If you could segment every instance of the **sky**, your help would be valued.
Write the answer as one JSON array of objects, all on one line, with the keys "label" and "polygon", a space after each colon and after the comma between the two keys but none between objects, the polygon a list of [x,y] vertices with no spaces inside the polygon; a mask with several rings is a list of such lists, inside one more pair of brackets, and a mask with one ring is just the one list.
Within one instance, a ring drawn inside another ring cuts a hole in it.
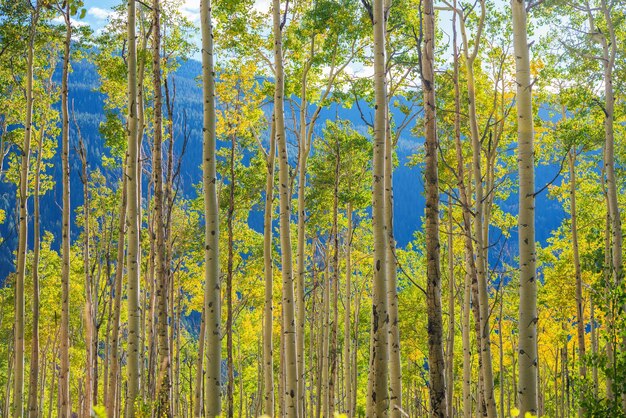
[{"label": "sky", "polygon": [[[84,0],[86,12],[84,19],[79,24],[88,25],[92,27],[97,35],[105,26],[114,6],[118,5],[127,0]],[[199,28],[200,25],[200,0],[180,0],[179,11]],[[442,29],[447,39],[451,39],[452,27],[452,12],[440,10],[439,15],[438,24]],[[360,77],[368,77],[373,75],[373,68],[369,67],[365,67],[361,64],[354,64],[345,69],[346,71]],[[255,0],[254,7],[256,10],[264,12],[269,10],[271,4],[271,0]],[[191,39],[198,47],[196,53],[190,58],[201,60],[200,49],[201,40],[199,30]],[[494,0],[496,7],[502,9],[510,7],[508,0]],[[535,35],[528,40],[532,41],[546,33],[547,28],[536,28]],[[452,58],[452,46],[449,44],[445,56]],[[150,3],[150,0],[144,0]]]}]

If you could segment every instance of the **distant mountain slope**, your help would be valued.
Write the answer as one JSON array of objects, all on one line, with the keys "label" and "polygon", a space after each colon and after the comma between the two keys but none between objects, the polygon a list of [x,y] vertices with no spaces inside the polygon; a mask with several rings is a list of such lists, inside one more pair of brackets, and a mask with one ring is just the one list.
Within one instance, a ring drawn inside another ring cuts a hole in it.
[{"label": "distant mountain slope", "polygon": [[[182,192],[188,198],[195,194],[194,184],[201,182],[202,112],[201,90],[197,81],[202,65],[196,61],[189,61],[182,64],[175,74],[177,137],[181,137],[182,116],[185,112],[190,136],[181,167]],[[102,167],[102,157],[109,155],[99,132],[100,123],[104,120],[103,105],[104,96],[96,91],[99,82],[95,66],[84,61],[73,63],[73,72],[70,76],[70,98],[86,145],[90,170],[100,168],[112,184],[120,178],[120,171],[113,172]],[[409,156],[418,149],[422,139],[409,136],[408,129],[398,150],[400,164],[394,174],[395,203],[394,210],[394,232],[399,245],[404,247],[413,237],[415,232],[420,230],[424,207],[422,175],[419,167],[408,167],[406,163]],[[2,183],[0,187],[0,207],[8,212],[6,222],[0,226],[0,234],[4,240],[0,247],[0,284],[9,272],[14,271],[14,252],[17,245],[15,187]],[[52,162],[51,173],[56,183],[53,189],[41,198],[42,216],[42,229],[53,233],[56,237],[60,236],[62,191],[61,182],[61,160],[58,146],[57,153]],[[542,207],[537,212],[537,239],[544,243],[551,231],[559,225],[564,215],[562,210],[556,202],[548,200],[544,191],[537,199],[537,207]],[[333,108],[322,111],[317,126],[321,131],[327,119],[334,119],[336,115],[349,120],[359,129],[367,130],[357,109]],[[79,178],[80,161],[72,148],[71,163],[71,203],[73,208],[82,205],[82,185]],[[554,176],[555,167],[538,167],[536,184],[540,187]],[[254,229],[262,232],[262,217],[252,213],[248,220]],[[517,213],[517,196],[504,203],[505,211]],[[514,235],[508,244],[508,254],[515,254],[516,238]],[[78,142],[72,124],[72,147]],[[71,235],[75,239],[80,231],[75,226]],[[31,222],[29,242],[32,246],[32,226]],[[53,246],[58,249],[60,243],[58,238]],[[182,140],[178,139],[177,146],[179,153]],[[497,248],[505,242],[501,241],[493,248]],[[75,210],[71,220],[75,219]],[[495,233],[493,239],[498,239]]]}]

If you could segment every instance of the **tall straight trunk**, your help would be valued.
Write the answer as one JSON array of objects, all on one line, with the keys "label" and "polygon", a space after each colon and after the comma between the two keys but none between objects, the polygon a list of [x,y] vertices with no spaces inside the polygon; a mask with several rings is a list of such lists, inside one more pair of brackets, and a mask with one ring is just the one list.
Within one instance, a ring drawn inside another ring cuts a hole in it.
[{"label": "tall straight trunk", "polygon": [[[454,129],[455,147],[457,162],[457,184],[461,200],[464,230],[464,254],[466,270],[464,277],[464,290],[462,304],[462,334],[463,360],[463,384],[462,388],[463,398],[463,416],[467,418],[471,417],[472,411],[471,378],[471,360],[470,327],[471,283],[476,274],[473,251],[473,244],[471,236],[471,218],[469,197],[465,186],[464,161],[461,140],[460,105],[459,70],[459,54],[457,45],[456,12],[453,16],[453,34],[454,74],[453,78],[455,107],[454,120]],[[454,7],[458,5],[455,0]]]},{"label": "tall straight trunk", "polygon": [[452,201],[448,196],[448,249],[448,267],[449,271],[448,284],[448,328],[447,351],[446,373],[447,391],[447,409],[449,414],[453,416],[454,406],[454,348],[455,326],[455,289],[454,266],[454,255],[453,230]]},{"label": "tall straight trunk", "polygon": [[69,115],[68,98],[69,94],[68,87],[71,37],[72,33],[69,2],[67,2],[64,14],[66,33],[64,44],[64,54],[62,76],[61,98],[62,122],[63,205],[62,218],[62,308],[61,316],[60,351],[61,365],[59,375],[59,417],[63,418],[70,417],[71,413],[70,387],[69,338],[69,306],[70,242],[71,238],[70,231],[70,176],[69,153]]},{"label": "tall straight trunk", "polygon": [[[116,394],[118,385],[118,381],[120,360],[119,346],[120,326],[121,300],[124,263],[125,226],[126,222],[127,190],[127,177],[123,175],[119,212],[118,235],[115,277],[115,289],[111,291],[114,297],[113,306],[113,316],[111,328],[111,344],[109,348],[110,354],[110,361],[107,394],[105,404],[108,418],[115,418],[119,409]],[[126,166],[126,160],[123,165]]]},{"label": "tall straight trunk", "polygon": [[94,329],[92,299],[92,279],[90,276],[90,213],[89,188],[86,150],[79,134],[79,150],[82,168],[81,177],[83,184],[83,218],[84,223],[83,234],[83,266],[85,277],[85,302],[84,311],[86,358],[85,359],[85,395],[83,413],[84,416],[90,416],[93,402],[93,364],[94,358],[93,333]]},{"label": "tall straight trunk", "polygon": [[571,223],[572,245],[573,257],[575,272],[576,283],[577,331],[580,361],[579,362],[579,371],[582,378],[586,377],[585,355],[586,351],[585,346],[585,323],[583,305],[584,299],[582,285],[581,267],[580,263],[578,239],[576,200],[576,184],[575,161],[576,157],[575,150],[571,149],[568,155],[568,161],[570,177],[570,205]]},{"label": "tall straight trunk", "polygon": [[235,161],[236,139],[235,135],[231,135],[231,143],[229,161],[229,174],[230,180],[228,209],[227,216],[227,229],[228,251],[226,285],[227,318],[226,323],[227,351],[227,416],[230,418],[234,417],[234,371],[233,348],[233,283],[234,244],[233,227],[235,204],[235,171],[234,167]]},{"label": "tall straight trunk", "polygon": [[464,16],[461,16],[460,24],[465,56],[467,79],[468,107],[472,148],[472,165],[476,197],[475,201],[474,238],[476,242],[475,253],[476,278],[478,291],[477,300],[479,315],[479,324],[477,324],[479,331],[478,339],[483,399],[485,407],[484,413],[490,418],[497,417],[493,386],[493,374],[491,354],[488,289],[487,288],[488,272],[487,265],[488,261],[487,254],[488,242],[485,241],[488,229],[488,219],[483,189],[483,172],[481,166],[482,150],[477,118],[474,67],[475,60],[479,50],[485,14],[485,1],[480,0],[481,12],[473,50],[470,52],[465,25]]},{"label": "tall straight trunk", "polygon": [[[211,0],[201,0],[201,7],[203,105],[203,176],[205,220],[205,289],[196,374],[196,388],[194,403],[194,417],[201,417],[203,404],[208,416],[219,416],[221,412],[221,398],[220,394],[221,370],[221,294],[219,275],[219,213],[216,184],[216,130],[213,37]],[[206,398],[202,400],[203,376],[203,359],[208,356],[206,371]]]},{"label": "tall straight trunk", "polygon": [[[620,284],[623,278],[622,251],[622,231],[615,171],[615,162],[614,149],[615,145],[614,134],[614,107],[615,97],[613,85],[613,70],[615,65],[617,42],[610,10],[606,0],[601,0],[601,7],[606,23],[608,31],[608,40],[603,38],[603,64],[604,72],[603,76],[605,97],[604,112],[605,116],[604,121],[605,134],[604,167],[606,174],[606,187],[608,199],[608,207],[611,224],[612,263],[611,267],[615,283]],[[592,27],[591,30],[600,30]]]},{"label": "tall straight trunk", "polygon": [[[311,297],[311,317],[309,321],[309,330],[310,334],[309,343],[309,357],[308,361],[311,365],[315,364],[314,357],[317,361],[315,350],[320,346],[316,342],[317,340],[315,331],[318,323],[318,291],[319,287],[317,283],[317,277],[314,258],[316,250],[315,241],[311,247],[312,251],[311,260],[312,258],[312,289],[310,299]],[[316,402],[316,396],[318,396],[316,389],[320,380],[319,377],[319,366],[317,370],[313,370],[311,376],[309,394],[309,401],[307,405],[308,415],[305,416],[316,417],[315,413],[318,402]]]},{"label": "tall straight trunk", "polygon": [[13,413],[15,417],[22,417],[23,411],[24,361],[24,313],[25,309],[24,296],[25,266],[26,262],[28,227],[28,210],[27,203],[31,137],[32,137],[32,125],[34,96],[33,91],[34,47],[38,14],[38,9],[32,12],[26,66],[26,111],[24,127],[24,141],[22,149],[19,190],[19,229],[17,259],[17,269],[15,281],[15,319],[14,330],[15,340],[14,344],[15,358],[13,401]]},{"label": "tall straight trunk", "polygon": [[[297,333],[296,346],[299,377],[298,386],[298,393],[301,408],[304,408],[304,401],[306,389],[305,350],[304,351],[305,335],[304,328],[305,324],[306,308],[304,298],[305,276],[306,270],[305,266],[306,234],[305,222],[306,216],[306,204],[305,195],[307,162],[310,150],[310,144],[307,134],[308,133],[306,119],[308,102],[307,97],[307,77],[313,60],[309,58],[303,70],[301,85],[300,124],[299,143],[297,205],[297,272],[296,292],[297,304],[296,308],[297,316]],[[314,38],[311,42],[311,55],[313,54]],[[299,416],[305,416],[304,410],[299,410]],[[309,129],[312,133],[314,121],[312,120]]]},{"label": "tall straight trunk", "polygon": [[346,253],[346,274],[345,293],[344,324],[344,378],[346,391],[345,412],[348,417],[354,416],[354,408],[352,403],[353,393],[351,359],[351,349],[352,341],[350,325],[351,319],[352,267],[351,253],[353,228],[352,225],[352,203],[348,203],[347,208],[347,222]]},{"label": "tall straight trunk", "polygon": [[328,403],[329,397],[329,333],[330,320],[329,318],[330,310],[330,291],[329,266],[330,262],[329,257],[329,248],[327,245],[326,252],[326,257],[325,264],[323,298],[322,314],[321,351],[321,395],[319,401],[320,405],[318,417],[329,417],[329,407]]},{"label": "tall straight trunk", "polygon": [[272,119],[269,149],[267,156],[266,165],[267,171],[265,193],[264,224],[264,268],[265,290],[264,313],[263,344],[263,354],[264,396],[264,413],[271,417],[275,415],[274,402],[274,383],[273,360],[273,271],[272,248],[272,219],[275,165],[276,146],[274,116]]},{"label": "tall straight trunk", "polygon": [[519,324],[519,347],[518,351],[519,363],[519,406],[521,417],[527,412],[538,414],[537,374],[537,294],[536,271],[535,224],[534,147],[533,142],[534,136],[532,100],[532,85],[530,77],[529,47],[527,39],[527,16],[526,5],[523,0],[511,0],[517,92],[516,96],[518,139],[519,194],[519,215],[518,224],[520,281]]},{"label": "tall straight trunk", "polygon": [[503,417],[505,416],[504,403],[504,394],[505,392],[504,387],[505,383],[504,370],[504,358],[503,335],[502,323],[503,313],[503,306],[504,290],[503,279],[500,275],[500,281],[499,285],[500,289],[500,301],[498,323],[499,352],[500,386],[500,397],[499,401],[500,405],[500,416]]},{"label": "tall straight trunk", "polygon": [[[471,386],[472,374],[471,359],[472,355],[471,351],[470,332],[471,278],[469,272],[465,273],[462,319],[462,335],[463,357],[463,418],[472,418],[472,397]],[[468,254],[466,246],[465,256],[466,266],[470,264],[470,254]]]},{"label": "tall straight trunk", "polygon": [[[28,416],[34,418],[39,416],[38,393],[39,370],[40,366],[39,351],[39,331],[40,301],[39,267],[40,253],[40,189],[42,154],[42,148],[45,132],[42,130],[39,138],[37,152],[37,159],[35,175],[33,203],[34,216],[33,235],[33,261],[32,266],[33,288],[33,294],[32,309],[33,319],[31,345],[31,352],[29,382],[28,409]],[[43,377],[45,380],[45,362],[42,370],[44,370]]]},{"label": "tall straight trunk", "polygon": [[433,0],[424,0],[422,4],[422,15],[424,32],[423,37],[422,63],[421,74],[424,98],[425,126],[425,165],[426,223],[425,227],[426,235],[427,281],[428,345],[429,384],[431,416],[436,417],[448,417],[444,371],[444,363],[442,333],[443,327],[441,300],[441,283],[439,229],[439,195],[438,172],[438,144],[436,120],[435,80],[434,67],[435,20]]},{"label": "tall straight trunk", "polygon": [[[590,308],[591,340],[591,346],[592,356],[595,358],[598,352],[597,337],[596,333],[595,312],[593,297],[590,297],[589,300],[590,304]],[[593,392],[594,396],[598,396],[598,368],[595,362],[592,365],[592,372]]]},{"label": "tall straight trunk", "polygon": [[[142,395],[147,402],[147,398],[154,399],[155,392],[157,383],[155,381],[156,375],[155,371],[158,345],[158,334],[156,331],[156,326],[157,319],[155,313],[157,310],[157,285],[155,282],[155,273],[156,267],[155,263],[156,251],[155,222],[154,211],[148,211],[147,216],[148,233],[150,244],[147,263],[145,280],[147,285],[143,295],[142,328],[142,356],[141,363],[145,369],[145,374],[146,378],[143,386]],[[148,189],[148,201],[150,201],[150,190],[153,184],[151,179]],[[145,358],[146,344],[147,346],[147,361]]]},{"label": "tall straight trunk", "polygon": [[335,150],[335,166],[334,179],[333,202],[333,224],[332,229],[333,251],[332,269],[333,315],[330,343],[330,366],[329,389],[329,414],[326,416],[334,416],[335,412],[335,394],[337,393],[338,359],[339,352],[337,338],[339,317],[338,319],[339,288],[338,284],[339,280],[339,240],[338,225],[339,177],[340,163],[341,163],[338,138],[336,139]]},{"label": "tall straight trunk", "polygon": [[385,63],[386,59],[385,40],[386,17],[384,7],[384,0],[373,0],[374,60],[374,77],[375,103],[373,167],[372,204],[372,226],[374,237],[374,269],[372,292],[372,320],[370,338],[370,352],[368,382],[367,417],[383,417],[387,416],[389,405],[388,372],[388,311],[387,288],[387,235],[385,229],[385,159],[387,115],[387,101]]},{"label": "tall straight trunk", "polygon": [[286,138],[284,115],[284,67],[282,45],[282,30],[280,0],[273,0],[274,67],[275,71],[275,83],[274,106],[276,130],[276,138],[279,156],[279,163],[280,229],[282,285],[283,289],[282,302],[282,317],[284,326],[285,374],[285,385],[284,389],[285,401],[285,408],[284,415],[291,418],[299,415],[301,398],[298,393],[298,374],[296,352],[296,335],[294,290],[290,225],[291,210],[290,203],[291,196],[290,189],[288,153]]},{"label": "tall straight trunk", "polygon": [[[613,84],[613,72],[615,65],[617,42],[610,5],[605,0],[601,0],[601,10],[603,14],[608,34],[602,37],[603,59],[603,75],[605,102],[604,107],[604,125],[605,133],[604,156],[604,170],[606,174],[606,189],[608,205],[608,212],[610,221],[611,251],[611,269],[614,285],[621,285],[623,278],[622,242],[623,238],[621,219],[621,215],[618,202],[618,190],[615,169],[615,157],[614,118],[615,96]],[[626,394],[622,394],[622,408],[626,411]],[[621,345],[623,350],[626,346],[626,338],[624,336]],[[597,31],[601,33],[600,29],[592,25],[591,31]],[[611,381],[607,379],[607,385]]]},{"label": "tall straight trunk", "polygon": [[154,189],[154,223],[156,244],[155,249],[155,257],[158,309],[157,327],[158,341],[158,353],[159,363],[157,383],[158,397],[156,412],[158,417],[173,416],[171,401],[173,397],[171,381],[171,359],[168,323],[168,314],[169,268],[166,255],[165,230],[163,171],[162,151],[163,135],[163,122],[162,111],[163,107],[161,69],[161,25],[160,21],[161,9],[160,0],[153,0],[152,7],[152,57],[154,108],[153,162],[152,166]]},{"label": "tall straight trunk", "polygon": [[[393,188],[393,152],[394,144],[392,138],[389,117],[387,117],[386,130],[385,169],[385,218],[388,241],[386,251],[387,262],[386,266],[387,282],[387,298],[389,317],[388,325],[389,369],[389,385],[390,415],[394,418],[400,418],[402,414],[402,385],[401,362],[397,284],[397,266],[395,250],[396,246],[394,233],[393,214],[394,203]],[[389,101],[386,101],[387,113]]]},{"label": "tall straight trunk", "polygon": [[128,55],[127,59],[128,67],[128,143],[126,176],[128,184],[128,196],[127,217],[128,229],[127,234],[128,244],[127,267],[128,342],[127,357],[127,381],[126,416],[135,416],[135,401],[140,392],[142,366],[140,362],[140,328],[141,316],[140,293],[140,246],[139,237],[140,229],[139,206],[139,178],[138,174],[139,154],[137,122],[137,64],[135,18],[135,0],[128,0],[128,16],[127,29]]}]

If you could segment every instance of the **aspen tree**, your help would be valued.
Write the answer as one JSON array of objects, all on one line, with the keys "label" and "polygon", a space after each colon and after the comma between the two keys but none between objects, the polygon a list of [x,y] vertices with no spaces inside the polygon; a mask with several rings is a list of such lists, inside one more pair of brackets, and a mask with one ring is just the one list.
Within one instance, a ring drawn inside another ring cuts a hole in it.
[{"label": "aspen tree", "polygon": [[275,128],[274,117],[272,117],[269,150],[266,156],[266,168],[267,170],[265,192],[264,223],[264,245],[263,249],[264,257],[264,271],[265,289],[264,312],[263,343],[263,364],[264,386],[264,413],[269,416],[274,416],[274,383],[273,360],[273,272],[272,245],[272,221],[273,201],[276,147]]},{"label": "aspen tree", "polygon": [[448,270],[448,317],[447,356],[446,369],[447,395],[447,409],[451,414],[454,408],[453,402],[454,400],[454,351],[455,327],[455,287],[454,264],[454,251],[452,202],[451,197],[448,197],[448,236],[447,240]]},{"label": "aspen tree", "polygon": [[19,190],[19,232],[17,256],[17,275],[15,281],[15,310],[14,341],[15,361],[13,397],[13,413],[15,417],[22,417],[23,411],[24,363],[24,290],[28,229],[28,183],[31,139],[33,126],[32,122],[34,97],[33,90],[34,51],[35,45],[36,30],[39,14],[39,1],[36,8],[31,11],[31,19],[29,33],[26,68],[26,107],[24,129],[24,136],[21,160]]},{"label": "aspen tree", "polygon": [[70,242],[71,238],[70,231],[70,176],[69,153],[69,111],[68,102],[70,51],[72,31],[69,0],[63,13],[66,28],[62,74],[61,98],[62,120],[62,136],[63,190],[62,237],[62,302],[60,344],[61,370],[59,376],[59,408],[58,415],[62,418],[69,418],[71,414],[70,385],[69,338],[69,285],[70,263]]},{"label": "aspen tree", "polygon": [[285,397],[285,408],[284,415],[288,417],[295,417],[299,416],[301,398],[298,392],[298,375],[296,353],[296,339],[295,308],[290,223],[291,212],[290,201],[290,187],[288,154],[284,116],[284,66],[282,46],[282,32],[284,21],[281,21],[281,15],[280,0],[273,0],[274,69],[275,77],[274,111],[277,147],[278,151],[280,212],[279,216],[280,226],[281,269],[283,293],[282,298],[282,310],[285,357],[284,355],[285,386],[283,390]]},{"label": "aspen tree", "polygon": [[478,127],[474,66],[479,50],[482,38],[486,11],[485,0],[480,1],[481,12],[479,18],[477,31],[472,49],[470,50],[465,23],[466,15],[454,4],[455,13],[459,15],[459,20],[465,60],[467,79],[468,109],[472,149],[472,168],[475,185],[474,233],[472,235],[476,243],[475,252],[476,257],[474,275],[477,285],[478,323],[478,341],[480,360],[480,372],[479,381],[483,383],[478,390],[482,395],[488,418],[493,418],[497,417],[493,386],[493,373],[491,352],[489,314],[489,302],[487,286],[488,266],[487,248],[488,226],[487,206],[483,188],[482,152],[481,139]]},{"label": "aspen tree", "polygon": [[351,349],[352,342],[351,329],[352,278],[352,259],[351,255],[352,251],[353,221],[353,212],[352,203],[349,202],[346,209],[347,215],[347,221],[346,254],[346,264],[345,301],[344,314],[344,356],[343,361],[346,401],[345,411],[347,416],[352,416],[354,412],[353,395],[354,388],[352,384]]},{"label": "aspen tree", "polygon": [[374,0],[372,6],[372,19],[374,35],[374,81],[375,103],[373,165],[372,204],[372,225],[374,236],[374,270],[372,292],[372,317],[370,341],[370,349],[367,402],[367,417],[383,417],[387,416],[389,405],[388,376],[388,329],[387,268],[387,235],[385,229],[385,158],[387,115],[386,103],[387,99],[385,65],[386,58],[385,43],[385,33],[386,15],[384,5],[384,0]]},{"label": "aspen tree", "polygon": [[[194,408],[194,418],[203,416],[202,407],[205,406],[205,414],[212,417],[221,415],[221,310],[221,293],[219,275],[219,218],[216,183],[216,124],[215,101],[215,82],[213,48],[213,29],[211,19],[212,11],[211,0],[201,0],[202,58],[203,110],[203,175],[205,222],[205,290],[195,383]],[[206,376],[206,398],[202,400],[203,378],[204,373],[203,362],[205,355],[207,359]]]},{"label": "aspen tree", "polygon": [[437,158],[438,148],[436,117],[435,84],[434,64],[435,20],[433,0],[424,0],[422,4],[423,34],[421,60],[421,75],[424,98],[425,126],[425,156],[426,164],[424,173],[425,181],[426,207],[426,223],[425,227],[426,237],[427,282],[428,342],[428,357],[430,404],[430,414],[434,417],[448,417],[444,372],[444,363],[442,333],[443,325],[441,303],[441,285],[439,227],[439,194]]},{"label": "aspen tree", "polygon": [[[107,394],[105,401],[107,413],[107,418],[114,418],[119,410],[119,397],[116,395],[118,391],[118,386],[120,358],[119,348],[121,301],[124,262],[125,232],[127,200],[127,179],[125,175],[123,177],[120,203],[119,210],[118,237],[116,258],[115,283],[115,288],[110,290],[114,297],[113,304],[113,314],[111,330],[110,361]],[[125,159],[123,167],[126,167],[127,163]]]},{"label": "aspen tree", "polygon": [[389,372],[389,382],[390,413],[392,417],[398,418],[402,417],[402,380],[400,350],[400,341],[398,308],[397,279],[396,245],[394,233],[393,212],[394,205],[393,184],[393,157],[394,141],[391,134],[389,107],[389,98],[386,102],[387,110],[385,161],[385,224],[388,240],[386,251],[387,263],[387,300],[389,316],[388,326]]},{"label": "aspen tree", "polygon": [[92,297],[92,279],[90,275],[90,205],[89,186],[86,149],[77,123],[76,125],[79,141],[79,154],[81,162],[81,178],[83,185],[83,215],[84,219],[83,236],[83,266],[85,277],[85,300],[84,313],[86,353],[85,360],[85,398],[83,402],[83,416],[90,416],[93,403],[94,371],[93,369],[94,359],[94,350],[93,339],[94,327]]},{"label": "aspen tree", "polygon": [[29,383],[28,408],[28,415],[33,418],[38,417],[39,413],[38,394],[38,385],[40,362],[39,324],[40,310],[40,286],[39,273],[40,265],[41,229],[40,223],[41,218],[40,213],[40,192],[42,161],[42,155],[43,141],[45,134],[45,128],[42,128],[40,133],[38,142],[36,167],[33,196],[33,260],[32,265],[33,287],[33,326],[31,342],[31,353]]},{"label": "aspen tree", "polygon": [[511,0],[514,49],[516,68],[516,79],[517,92],[516,96],[519,180],[519,215],[518,224],[520,281],[518,363],[519,369],[519,407],[521,416],[527,413],[538,414],[537,374],[537,323],[538,319],[537,308],[536,260],[535,239],[535,213],[534,156],[534,134],[529,49],[527,38],[527,14],[526,5],[523,0]]},{"label": "aspen tree", "polygon": [[163,108],[161,72],[161,0],[153,0],[152,7],[152,57],[154,108],[153,162],[152,166],[153,174],[154,200],[154,222],[156,246],[155,251],[155,258],[157,287],[156,291],[158,307],[157,329],[158,339],[158,354],[159,362],[157,382],[158,395],[156,412],[158,416],[173,416],[171,401],[172,397],[170,345],[168,329],[168,287],[169,269],[166,258],[164,212],[163,207],[164,203],[162,147],[163,137],[162,108]]},{"label": "aspen tree", "polygon": [[140,330],[141,316],[140,293],[140,247],[139,236],[140,230],[139,197],[139,179],[138,174],[139,152],[137,118],[137,64],[135,18],[136,14],[135,0],[128,0],[127,42],[128,46],[128,116],[127,125],[128,143],[126,176],[128,180],[127,221],[128,225],[127,236],[128,242],[127,265],[128,343],[127,364],[127,372],[128,388],[126,402],[126,416],[135,416],[135,404],[141,388],[141,376],[142,366],[139,361],[140,357]]}]

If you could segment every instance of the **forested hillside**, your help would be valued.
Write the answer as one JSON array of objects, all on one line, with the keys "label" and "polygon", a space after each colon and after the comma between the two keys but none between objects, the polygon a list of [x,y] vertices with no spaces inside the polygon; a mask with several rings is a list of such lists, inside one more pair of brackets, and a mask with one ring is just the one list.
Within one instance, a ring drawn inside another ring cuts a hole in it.
[{"label": "forested hillside", "polygon": [[618,0],[446,0],[186,1],[0,0],[0,416],[211,417],[215,416],[366,417],[626,416],[626,335],[622,237],[624,176],[626,7]]}]

